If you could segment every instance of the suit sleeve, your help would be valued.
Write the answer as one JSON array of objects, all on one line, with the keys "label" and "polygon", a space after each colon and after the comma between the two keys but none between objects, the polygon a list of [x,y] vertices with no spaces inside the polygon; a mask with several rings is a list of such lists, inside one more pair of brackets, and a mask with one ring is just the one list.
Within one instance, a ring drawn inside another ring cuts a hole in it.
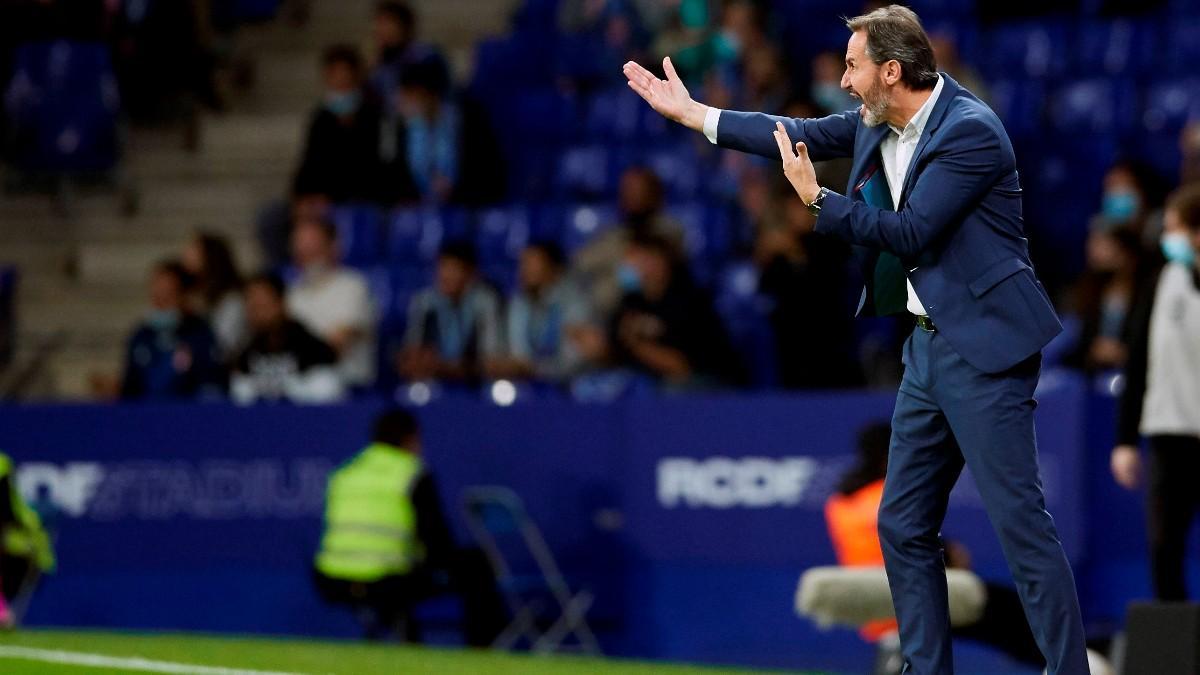
[{"label": "suit sleeve", "polygon": [[946,130],[947,136],[922,169],[903,208],[899,212],[877,208],[836,193],[828,194],[815,227],[817,232],[834,235],[849,243],[871,247],[892,253],[903,259],[915,259],[948,228],[960,222],[963,215],[977,204],[994,184],[1002,171],[1012,171],[1011,154],[1006,153],[997,133],[978,120],[966,120]]},{"label": "suit sleeve", "polygon": [[848,111],[821,118],[793,118],[757,113],[723,110],[720,114],[717,130],[717,144],[724,148],[760,155],[777,161],[781,156],[773,135],[777,122],[782,122],[794,146],[797,141],[803,141],[809,149],[810,157],[815,161],[852,157],[859,118],[858,111]]}]

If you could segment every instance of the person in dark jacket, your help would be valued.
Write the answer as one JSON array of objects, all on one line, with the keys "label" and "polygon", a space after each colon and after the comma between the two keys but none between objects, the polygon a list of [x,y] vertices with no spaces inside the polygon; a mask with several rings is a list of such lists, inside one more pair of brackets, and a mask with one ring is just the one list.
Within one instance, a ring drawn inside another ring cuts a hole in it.
[{"label": "person in dark jacket", "polygon": [[381,112],[379,103],[364,87],[364,64],[356,48],[346,45],[335,45],[325,51],[322,61],[325,92],[323,100],[312,116],[301,163],[294,179],[293,193],[297,195],[322,194],[334,202],[373,201],[380,198],[381,187],[380,144]]},{"label": "person in dark jacket", "polygon": [[1138,447],[1140,435],[1149,439],[1150,459],[1147,475],[1147,523],[1154,590],[1160,601],[1182,601],[1187,599],[1184,566],[1187,536],[1200,504],[1200,493],[1195,488],[1195,478],[1200,472],[1200,257],[1200,186],[1194,185],[1176,191],[1167,204],[1161,247],[1166,262],[1152,282],[1143,287],[1131,311],[1129,358],[1125,368],[1125,385],[1118,408],[1117,445],[1111,453],[1111,469],[1116,482],[1129,489],[1137,489],[1144,473]]},{"label": "person in dark jacket", "polygon": [[185,289],[188,283],[188,275],[179,261],[165,261],[155,266],[149,280],[150,310],[128,341],[120,397],[126,400],[162,400],[218,397],[223,395],[225,377],[220,364],[218,343],[207,322],[189,312],[184,302]]}]

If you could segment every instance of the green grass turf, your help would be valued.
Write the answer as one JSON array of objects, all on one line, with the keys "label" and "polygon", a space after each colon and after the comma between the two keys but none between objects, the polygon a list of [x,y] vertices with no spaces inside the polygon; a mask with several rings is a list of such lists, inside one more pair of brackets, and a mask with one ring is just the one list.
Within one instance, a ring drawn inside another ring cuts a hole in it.
[{"label": "green grass turf", "polygon": [[[734,675],[767,672],[747,670],[568,656],[538,656],[454,649],[427,648],[345,642],[323,642],[287,639],[268,639],[166,634],[141,634],[24,630],[0,635],[0,644],[122,657],[131,657],[224,668],[282,671],[314,675],[424,675],[546,675]],[[37,662],[0,657],[0,672],[27,675],[59,674],[130,673],[136,671]]]}]

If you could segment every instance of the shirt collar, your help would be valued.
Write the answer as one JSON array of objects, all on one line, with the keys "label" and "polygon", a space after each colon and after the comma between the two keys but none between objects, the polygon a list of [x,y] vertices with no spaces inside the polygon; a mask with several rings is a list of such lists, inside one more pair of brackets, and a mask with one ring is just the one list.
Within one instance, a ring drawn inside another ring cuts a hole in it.
[{"label": "shirt collar", "polygon": [[925,127],[944,85],[944,79],[939,73],[937,82],[931,94],[925,102],[912,117],[905,128],[901,129],[889,124],[892,131],[902,138],[909,134],[919,137]]}]

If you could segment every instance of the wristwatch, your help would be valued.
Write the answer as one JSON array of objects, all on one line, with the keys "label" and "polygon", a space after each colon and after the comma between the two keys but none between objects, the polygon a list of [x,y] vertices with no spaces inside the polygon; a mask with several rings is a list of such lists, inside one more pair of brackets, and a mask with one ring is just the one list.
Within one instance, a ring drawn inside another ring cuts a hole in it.
[{"label": "wristwatch", "polygon": [[812,202],[806,205],[810,213],[815,216],[819,216],[824,199],[831,191],[827,188],[822,187]]}]

